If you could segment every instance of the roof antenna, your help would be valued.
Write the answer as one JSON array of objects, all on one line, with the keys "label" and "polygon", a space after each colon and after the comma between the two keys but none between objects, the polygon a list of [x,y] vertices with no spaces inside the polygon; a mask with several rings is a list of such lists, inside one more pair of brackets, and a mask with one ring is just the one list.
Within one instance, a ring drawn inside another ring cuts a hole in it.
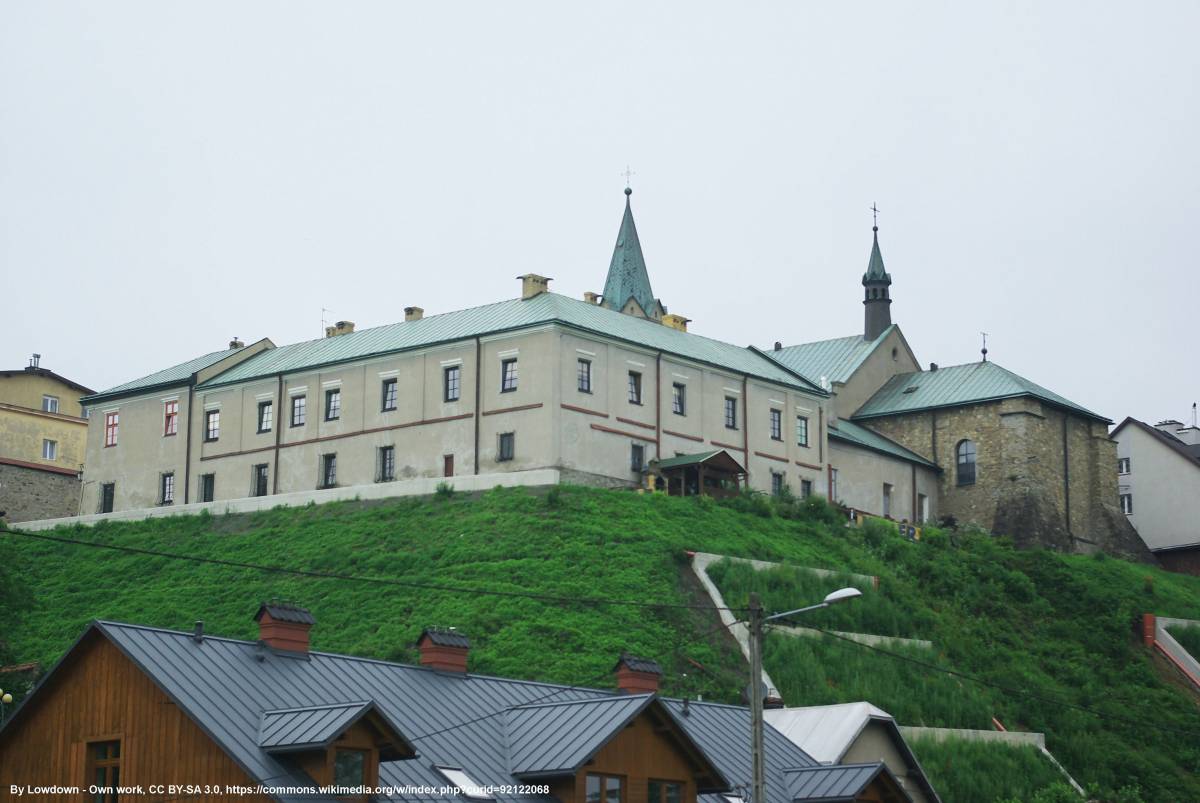
[{"label": "roof antenna", "polygon": [[1197,428],[1197,403],[1193,401],[1192,410],[1192,419],[1191,424],[1193,428]]},{"label": "roof antenna", "polygon": [[987,362],[987,356],[988,352],[987,345],[987,339],[988,333],[984,332],[981,332],[982,338],[982,347],[981,351],[982,357],[982,362]]}]

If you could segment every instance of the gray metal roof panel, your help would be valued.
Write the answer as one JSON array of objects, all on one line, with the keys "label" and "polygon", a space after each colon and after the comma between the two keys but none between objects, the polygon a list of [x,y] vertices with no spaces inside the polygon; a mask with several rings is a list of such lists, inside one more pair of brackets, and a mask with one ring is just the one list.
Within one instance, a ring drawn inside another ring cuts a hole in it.
[{"label": "gray metal roof panel", "polygon": [[651,659],[639,657],[623,653],[614,669],[623,665],[627,667],[632,671],[662,675],[662,669],[658,662]]},{"label": "gray metal roof panel", "polygon": [[878,344],[888,335],[896,325],[887,327],[875,340],[866,340],[861,334],[789,346],[776,351],[764,351],[770,358],[815,382],[824,377],[830,382],[845,383]]},{"label": "gray metal roof panel", "polygon": [[547,776],[571,774],[653,701],[653,694],[612,696],[594,699],[525,706],[510,709],[505,716],[511,774],[517,777]]},{"label": "gray metal roof panel", "polygon": [[857,800],[862,791],[881,772],[888,772],[882,762],[867,764],[835,765],[788,769],[784,774],[789,793],[795,803],[839,803],[843,801],[851,802]]},{"label": "gray metal roof panel", "polygon": [[260,722],[259,746],[270,751],[275,751],[325,745],[339,736],[373,705],[369,700],[337,704],[267,711],[261,713]]},{"label": "gray metal roof panel", "polygon": [[443,646],[469,649],[470,645],[469,639],[466,635],[454,630],[437,628],[430,627],[424,630],[418,639],[418,643],[428,637],[431,642],[439,646]]},{"label": "gray metal roof panel", "polygon": [[883,453],[937,470],[938,466],[931,461],[866,427],[846,419],[839,419],[835,422],[830,422],[828,426],[828,434],[832,438]]},{"label": "gray metal roof panel", "polygon": [[255,622],[259,620],[264,611],[270,614],[271,618],[277,621],[298,624],[306,624],[311,625],[315,624],[315,619],[307,609],[290,603],[273,601],[262,604],[254,617]]},{"label": "gray metal roof panel", "polygon": [[242,349],[227,349],[206,354],[150,374],[84,397],[80,401],[87,402],[98,401],[111,396],[125,395],[157,387],[178,384],[185,384],[193,374],[241,350]]}]

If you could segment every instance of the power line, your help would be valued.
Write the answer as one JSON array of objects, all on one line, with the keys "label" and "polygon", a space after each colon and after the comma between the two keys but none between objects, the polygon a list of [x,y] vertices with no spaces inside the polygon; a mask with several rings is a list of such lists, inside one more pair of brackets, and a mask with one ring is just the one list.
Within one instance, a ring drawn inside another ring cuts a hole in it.
[{"label": "power line", "polygon": [[322,571],[297,569],[160,551],[142,548],[78,540],[18,530],[0,530],[0,534],[17,536],[74,546],[89,547],[139,555],[303,577],[369,583],[421,590],[473,595],[529,599],[566,605],[626,606],[652,610],[677,609],[738,611],[742,609],[677,603],[659,603],[620,599],[608,599],[593,597],[572,597],[516,591],[504,591],[375,577],[369,577]]}]

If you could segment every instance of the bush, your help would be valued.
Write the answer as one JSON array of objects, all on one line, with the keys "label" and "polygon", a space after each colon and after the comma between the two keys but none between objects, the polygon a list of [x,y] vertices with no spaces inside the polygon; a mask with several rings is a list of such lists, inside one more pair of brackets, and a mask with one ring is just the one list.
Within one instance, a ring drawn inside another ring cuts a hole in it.
[{"label": "bush", "polygon": [[444,481],[437,484],[435,491],[435,497],[439,499],[443,499],[447,500],[453,498],[455,491],[454,486],[450,483]]}]

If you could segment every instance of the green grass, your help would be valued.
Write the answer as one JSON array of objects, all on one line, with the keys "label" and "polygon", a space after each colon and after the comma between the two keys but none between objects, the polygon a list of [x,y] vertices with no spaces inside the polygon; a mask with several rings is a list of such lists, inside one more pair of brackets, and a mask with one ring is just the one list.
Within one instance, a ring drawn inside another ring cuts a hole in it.
[{"label": "green grass", "polygon": [[[957,740],[937,741],[928,737],[910,740],[910,745],[930,780],[943,800],[952,803],[961,801],[1009,799],[1031,802],[1039,791],[1065,782],[1064,776],[1037,749],[1029,745],[1010,745]],[[962,772],[961,767],[970,767],[971,773]],[[996,796],[999,789],[1005,790],[1003,796]],[[1072,792],[1075,801],[1081,800],[1077,794]]]},{"label": "green grass", "polygon": [[[697,500],[565,487],[551,493],[509,489],[372,503],[348,502],[239,515],[179,517],[60,530],[56,536],[230,560],[446,585],[542,593],[576,600],[563,603],[280,575],[51,543],[0,534],[0,621],[4,622],[0,659],[53,663],[94,617],[189,630],[201,618],[209,633],[254,638],[253,612],[261,600],[276,597],[304,603],[317,616],[313,648],[399,660],[414,660],[413,642],[424,625],[455,625],[473,637],[472,671],[558,682],[608,686],[608,674],[622,649],[656,658],[665,665],[664,690],[736,702],[746,684],[744,663],[729,639],[700,636],[718,623],[712,611],[584,605],[580,598],[603,597],[679,604],[698,601],[684,551],[697,550],[880,576],[879,591],[808,621],[841,630],[860,630],[933,640],[936,649],[905,652],[911,657],[984,677],[990,682],[1136,720],[1134,724],[973,683],[828,639],[767,638],[766,665],[792,706],[869,698],[908,724],[987,728],[993,715],[1010,728],[1044,731],[1051,750],[1079,780],[1109,791],[1137,783],[1152,800],[1200,800],[1200,738],[1166,730],[1200,731],[1196,701],[1163,679],[1136,635],[1142,612],[1200,619],[1200,580],[1112,559],[1014,551],[1007,542],[976,534],[928,533],[922,544],[909,543],[881,528],[848,530],[819,503]],[[732,566],[718,571],[732,601],[755,589],[775,611],[818,600],[830,584],[788,571],[757,576]],[[992,797],[979,801],[1020,795],[1001,785]]]},{"label": "green grass", "polygon": [[1167,630],[1174,639],[1190,654],[1198,660],[1200,660],[1200,626],[1181,627],[1177,626],[1167,627]]}]

